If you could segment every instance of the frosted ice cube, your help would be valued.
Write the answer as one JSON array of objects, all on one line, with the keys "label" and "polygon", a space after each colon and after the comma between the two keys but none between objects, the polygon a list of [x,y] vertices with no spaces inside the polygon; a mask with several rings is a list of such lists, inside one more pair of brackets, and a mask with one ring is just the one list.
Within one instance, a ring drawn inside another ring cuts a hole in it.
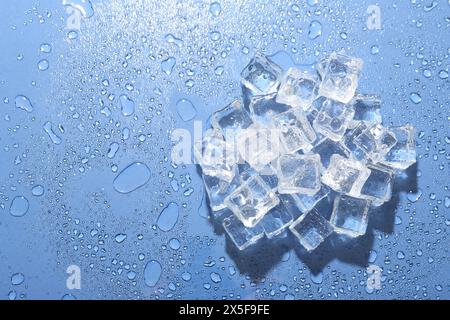
[{"label": "frosted ice cube", "polygon": [[289,228],[294,235],[298,238],[301,245],[308,251],[312,251],[316,249],[326,238],[332,234],[333,228],[327,220],[323,217],[320,214],[315,208],[309,212],[301,216],[290,225]]},{"label": "frosted ice cube", "polygon": [[299,154],[287,154],[279,157],[278,162],[278,178],[279,176],[278,192],[284,194],[303,193],[309,195],[313,195],[319,191],[320,187],[320,156],[316,154],[301,155]]},{"label": "frosted ice cube", "polygon": [[322,79],[319,89],[319,94],[343,103],[347,103],[354,97],[358,82],[359,74],[363,65],[362,60],[339,53],[332,53],[328,59],[321,61],[317,67],[317,69]]},{"label": "frosted ice cube", "polygon": [[333,154],[331,157],[329,166],[322,175],[322,182],[338,192],[358,197],[362,187],[370,174],[370,170],[361,163],[351,159],[347,159],[337,154]]},{"label": "frosted ice cube", "polygon": [[196,141],[194,147],[194,155],[197,163],[201,166],[203,174],[216,177],[229,182],[234,178],[235,172],[234,166],[235,166],[237,159],[232,145],[229,144],[215,131],[211,129],[205,132],[202,140]]},{"label": "frosted ice cube", "polygon": [[234,100],[234,101],[222,109],[217,111],[212,114],[211,119],[211,123],[214,129],[218,130],[222,135],[228,142],[232,142],[235,135],[244,129],[248,128],[252,123],[251,118],[249,114],[244,108],[242,102],[239,100]]},{"label": "frosted ice cube", "polygon": [[244,86],[251,90],[253,94],[261,95],[276,92],[280,82],[280,78],[282,74],[282,69],[268,58],[258,51],[246,67],[242,70],[241,75],[241,81]]},{"label": "frosted ice cube", "polygon": [[351,103],[355,111],[354,118],[351,125],[351,127],[357,125],[360,121],[382,123],[381,108],[381,100],[379,96],[375,95],[362,94],[358,94],[352,99]]},{"label": "frosted ice cube", "polygon": [[334,141],[340,141],[353,118],[354,114],[354,110],[352,105],[339,102],[331,99],[328,99],[323,102],[322,107],[317,116],[314,120],[313,124],[314,128],[318,132],[329,138]]},{"label": "frosted ice cube", "polygon": [[309,73],[300,71],[300,70],[293,68],[289,68],[282,78],[276,99],[277,102],[282,103],[307,110],[317,95],[318,79],[313,75]]},{"label": "frosted ice cube", "polygon": [[333,206],[333,210],[330,222],[333,226],[336,232],[352,237],[357,237],[365,234],[367,228],[369,203],[367,200],[350,197],[351,196],[340,195],[335,198]]},{"label": "frosted ice cube", "polygon": [[280,141],[286,152],[291,153],[301,150],[307,150],[311,149],[311,143],[315,141],[317,137],[313,129],[307,119],[302,109],[296,108],[280,114],[274,117],[274,127],[280,132]]},{"label": "frosted ice cube", "polygon": [[271,239],[281,234],[292,222],[293,218],[289,211],[285,207],[281,201],[277,206],[267,213],[263,218],[260,223],[264,229],[267,238]]},{"label": "frosted ice cube", "polygon": [[378,206],[385,202],[390,200],[392,193],[393,179],[393,172],[387,168],[380,165],[368,164],[367,167],[372,171],[363,186],[360,193],[360,197],[372,201],[372,205]]},{"label": "frosted ice cube", "polygon": [[234,178],[231,182],[225,181],[217,177],[206,175],[204,174],[202,177],[206,191],[209,201],[209,205],[212,211],[219,211],[225,208],[224,199],[234,191],[241,183],[240,177],[236,174]]},{"label": "frosted ice cube", "polygon": [[226,205],[242,222],[247,227],[253,227],[262,219],[264,215],[279,203],[279,199],[269,186],[258,176],[252,176],[245,181],[224,200]]},{"label": "frosted ice cube", "polygon": [[277,102],[275,99],[277,94],[275,93],[265,95],[260,95],[252,97],[249,104],[250,114],[253,120],[261,124],[268,125],[272,124],[274,116],[289,110],[292,107],[285,104]]},{"label": "frosted ice cube", "polygon": [[389,128],[391,132],[395,135],[397,142],[395,146],[391,148],[389,152],[385,155],[381,162],[386,165],[394,169],[400,170],[404,170],[416,162],[416,147],[415,128],[409,124],[403,126],[391,127]]},{"label": "frosted ice cube", "polygon": [[327,185],[321,184],[321,186],[318,192],[311,196],[311,195],[302,194],[298,193],[289,195],[292,197],[292,198],[296,206],[302,213],[306,213],[310,211],[323,199],[324,199],[330,194],[331,190]]},{"label": "frosted ice cube", "polygon": [[366,129],[362,131],[359,135],[355,137],[354,144],[358,147],[363,151],[367,158],[371,159],[375,163],[381,160],[397,142],[394,133],[389,130],[378,123],[374,123]]},{"label": "frosted ice cube", "polygon": [[231,215],[223,220],[222,224],[226,232],[231,240],[239,250],[244,250],[250,246],[258,242],[262,238],[264,237],[264,230],[262,226],[258,224],[252,228],[245,227],[239,219],[235,215]]},{"label": "frosted ice cube", "polygon": [[342,156],[347,157],[350,155],[349,151],[343,146],[341,142],[331,140],[327,138],[323,138],[310,152],[320,155],[321,162],[324,168],[327,168],[329,165],[330,159],[333,154],[338,154]]},{"label": "frosted ice cube", "polygon": [[280,139],[278,130],[272,130],[271,128],[256,126],[258,125],[252,125],[252,126],[240,132],[236,137],[236,147],[241,157],[253,168],[258,171],[262,170],[268,164],[279,156],[280,152]]}]

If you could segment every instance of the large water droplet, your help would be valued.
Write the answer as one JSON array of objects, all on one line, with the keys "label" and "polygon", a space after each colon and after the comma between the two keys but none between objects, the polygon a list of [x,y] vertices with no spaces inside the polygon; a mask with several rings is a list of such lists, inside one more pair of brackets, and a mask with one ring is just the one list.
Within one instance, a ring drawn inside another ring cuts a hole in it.
[{"label": "large water droplet", "polygon": [[210,275],[211,280],[215,283],[220,283],[222,280],[220,274],[216,273],[217,272],[212,272]]},{"label": "large water droplet", "polygon": [[128,97],[128,96],[124,94],[120,96],[121,110],[123,115],[126,116],[131,116],[134,112],[135,108],[135,104],[133,100]]},{"label": "large water droplet", "polygon": [[169,75],[171,74],[176,63],[176,59],[173,57],[169,57],[161,62],[161,68],[165,74]]},{"label": "large water droplet", "polygon": [[21,273],[16,273],[11,276],[11,281],[12,285],[19,285],[23,283],[25,279],[25,276]]},{"label": "large water droplet", "polygon": [[43,126],[44,131],[45,131],[53,143],[59,145],[62,141],[62,140],[54,131],[52,125],[52,123],[47,121]]},{"label": "large water droplet", "polygon": [[107,157],[111,159],[114,158],[114,157],[119,149],[119,144],[115,142],[111,143],[108,150]]},{"label": "large water droplet", "polygon": [[31,190],[33,196],[42,196],[44,193],[44,187],[41,185],[37,185],[32,188],[32,192]]},{"label": "large water droplet", "polygon": [[412,92],[410,95],[410,99],[413,103],[417,104],[421,102],[422,100],[421,96],[417,93],[416,92]]},{"label": "large water droplet", "polygon": [[147,263],[144,270],[144,281],[147,286],[151,287],[155,286],[157,282],[158,282],[162,272],[162,268],[159,262],[154,260],[152,260]]},{"label": "large water droplet", "polygon": [[443,79],[447,79],[448,77],[448,72],[445,70],[441,70],[439,73],[439,78]]},{"label": "large water droplet", "polygon": [[157,225],[159,229],[165,232],[169,231],[174,227],[178,220],[179,212],[179,208],[177,203],[171,202],[163,209],[159,216],[157,221]]},{"label": "large water droplet", "polygon": [[186,99],[180,99],[176,104],[176,108],[177,112],[182,120],[185,121],[189,121],[193,119],[196,115],[197,111],[195,107],[192,102]]},{"label": "large water droplet", "polygon": [[22,95],[19,95],[15,97],[15,106],[20,109],[24,110],[28,112],[32,112],[34,108],[30,100],[26,96]]},{"label": "large water droplet", "polygon": [[10,208],[10,213],[11,215],[16,217],[20,217],[24,216],[27,212],[29,208],[29,202],[27,198],[23,196],[16,196],[12,201]]},{"label": "large water droplet", "polygon": [[308,36],[311,40],[318,38],[322,33],[322,24],[318,21],[314,20],[310,22]]},{"label": "large water droplet", "polygon": [[150,178],[150,171],[146,164],[139,162],[134,162],[120,172],[115,179],[113,183],[113,186],[116,191],[124,194],[129,193],[146,184]]}]

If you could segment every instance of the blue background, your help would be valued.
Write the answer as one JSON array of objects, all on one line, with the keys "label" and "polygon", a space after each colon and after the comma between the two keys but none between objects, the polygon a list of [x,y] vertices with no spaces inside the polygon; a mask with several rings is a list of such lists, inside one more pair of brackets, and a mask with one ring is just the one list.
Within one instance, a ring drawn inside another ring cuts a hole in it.
[{"label": "blue background", "polygon": [[[209,1],[93,1],[94,16],[82,18],[77,38],[67,27],[70,15],[61,1],[18,1],[1,9],[0,17],[0,297],[4,299],[181,299],[186,298],[227,299],[234,298],[319,299],[446,299],[450,298],[449,232],[450,228],[450,108],[449,104],[450,4],[447,0],[376,1],[220,1],[221,11],[217,16],[211,13]],[[239,73],[257,49],[274,56],[274,60],[285,66],[293,64],[310,64],[329,53],[341,49],[365,61],[358,91],[382,95],[384,124],[399,125],[409,122],[417,127],[417,162],[397,184],[394,200],[372,214],[368,234],[357,241],[333,246],[333,239],[317,253],[308,256],[288,240],[240,254],[236,252],[219,229],[207,219],[208,211],[199,174],[193,165],[175,166],[170,162],[170,131],[177,128],[192,130],[194,120],[182,121],[175,104],[181,97],[192,102],[196,110],[195,119],[205,121],[211,113],[241,95]],[[114,190],[113,182],[118,173],[135,161],[145,163],[151,171],[149,182],[131,193],[121,194]],[[382,267],[381,290],[366,289],[366,268],[370,263]],[[170,231],[163,231],[156,225],[160,212],[170,203],[176,224]],[[380,7],[382,29],[368,31],[366,8],[374,4]],[[66,268],[74,264],[81,268],[81,290],[68,290]],[[17,196],[25,196],[29,202],[29,210],[23,217],[15,217],[10,214],[11,201]],[[128,117],[122,116],[119,99],[120,94],[126,94],[135,101],[135,113]],[[29,113],[15,107],[14,100],[17,95],[27,95],[35,109]],[[49,120],[62,143],[54,144],[42,128]],[[321,24],[321,34],[313,40],[309,32],[311,21]],[[169,75],[160,64],[171,56],[177,61]],[[119,143],[119,150],[112,159],[106,155],[112,142]],[[46,189],[42,196],[32,196],[31,188],[40,184]],[[49,69],[39,70],[38,61],[48,59]],[[51,43],[51,53],[40,52],[42,43]],[[152,260],[161,266],[161,275],[151,262],[145,276],[144,268]],[[122,139],[123,128],[130,128],[130,139]],[[411,101],[411,93],[420,94],[421,102]],[[115,241],[118,234],[127,235],[123,242]],[[23,282],[17,281],[17,272],[24,276]]]}]

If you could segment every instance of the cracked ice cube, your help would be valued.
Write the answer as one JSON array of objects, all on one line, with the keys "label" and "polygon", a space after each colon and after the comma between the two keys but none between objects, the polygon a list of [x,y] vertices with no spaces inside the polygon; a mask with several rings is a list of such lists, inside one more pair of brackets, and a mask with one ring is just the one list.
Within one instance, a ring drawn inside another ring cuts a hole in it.
[{"label": "cracked ice cube", "polygon": [[320,214],[315,208],[313,210],[301,216],[290,225],[289,228],[293,234],[297,237],[302,246],[309,252],[315,250],[326,238],[332,234],[333,228],[327,220],[323,217]]},{"label": "cracked ice cube", "polygon": [[289,195],[292,197],[292,198],[296,206],[302,213],[306,213],[312,210],[321,200],[325,198],[330,194],[331,190],[327,185],[321,184],[321,186],[318,192],[311,196],[311,195],[302,194],[298,193]]},{"label": "cracked ice cube", "polygon": [[239,133],[236,138],[236,143],[237,149],[242,158],[253,168],[257,171],[261,170],[265,167],[272,161],[278,157],[280,153],[280,142],[279,133],[277,130],[273,130],[269,128],[254,125]]},{"label": "cracked ice cube", "polygon": [[219,135],[214,130],[210,129],[205,132],[203,139],[195,142],[194,149],[194,155],[197,163],[201,166],[203,174],[216,177],[229,182],[234,178],[235,172],[236,157],[234,153],[233,146],[229,144]]},{"label": "cracked ice cube", "polygon": [[274,127],[279,130],[280,137],[280,141],[286,152],[293,153],[299,150],[307,150],[311,149],[311,143],[315,141],[317,137],[314,131],[302,110],[298,108],[280,114],[274,117]]},{"label": "cracked ice cube", "polygon": [[244,69],[241,73],[241,81],[244,86],[251,90],[253,94],[262,95],[272,93],[276,91],[280,82],[280,78],[282,73],[282,69],[261,53],[257,52],[254,57]]},{"label": "cracked ice cube", "polygon": [[393,176],[393,172],[386,168],[379,165],[369,164],[366,166],[372,171],[363,186],[360,193],[360,197],[368,200],[372,201],[372,205],[378,206],[385,202],[390,200],[392,194]]},{"label": "cracked ice cube", "polygon": [[357,124],[360,121],[382,123],[381,108],[381,101],[379,96],[375,95],[362,94],[358,94],[352,99],[351,103],[355,111],[353,122],[353,126]]},{"label": "cracked ice cube", "polygon": [[389,130],[378,123],[374,123],[366,129],[362,131],[359,135],[354,138],[354,144],[358,147],[363,151],[367,158],[371,159],[373,162],[377,162],[381,160],[397,142],[394,133]]},{"label": "cracked ice cube", "polygon": [[336,231],[337,232],[352,237],[357,237],[365,234],[367,228],[369,203],[367,200],[350,197],[351,196],[340,195],[335,198],[334,202],[332,215],[330,221]]},{"label": "cracked ice cube", "polygon": [[225,230],[229,237],[239,250],[243,250],[256,243],[262,238],[264,237],[264,229],[259,224],[252,228],[245,227],[239,219],[235,215],[231,215],[228,217],[224,218],[222,224]]},{"label": "cracked ice cube", "polygon": [[225,198],[233,192],[242,182],[237,174],[231,182],[225,181],[217,177],[211,176],[204,174],[203,176],[203,180],[207,195],[209,200],[209,204],[212,211],[218,211],[223,209],[227,206],[224,203]]},{"label": "cracked ice cube", "polygon": [[252,123],[251,118],[247,111],[243,108],[243,103],[239,100],[234,100],[234,101],[222,109],[217,111],[212,114],[211,119],[211,123],[214,129],[218,130],[227,141],[232,142],[236,134],[245,129],[249,127]]},{"label": "cracked ice cube", "polygon": [[353,97],[357,88],[359,75],[363,65],[362,60],[350,57],[340,53],[333,53],[326,59],[321,61],[317,67],[319,74],[321,75],[322,81],[319,88],[319,94],[343,103],[348,103]]},{"label": "cracked ice cube", "polygon": [[269,186],[258,176],[252,176],[244,182],[225,199],[225,204],[242,222],[247,227],[253,227],[262,219],[264,215],[279,203],[279,199]]},{"label": "cracked ice cube", "polygon": [[278,162],[278,178],[279,176],[278,192],[285,194],[301,193],[309,195],[313,195],[319,191],[320,187],[320,156],[315,154],[313,155],[287,154],[279,157]]},{"label": "cracked ice cube", "polygon": [[415,147],[416,143],[415,136],[415,128],[409,124],[405,125],[396,127],[389,127],[390,131],[394,133],[397,141],[397,144],[393,147],[390,150],[384,157],[382,161],[383,164],[397,170],[404,170],[416,162],[416,152]]},{"label": "cracked ice cube", "polygon": [[351,159],[347,159],[339,155],[335,154],[331,156],[330,164],[322,175],[322,182],[338,192],[355,196],[359,195],[362,187],[370,174],[370,170],[361,163]]},{"label": "cracked ice cube", "polygon": [[277,206],[267,213],[263,218],[260,223],[264,229],[267,238],[271,239],[281,234],[292,222],[293,218],[289,211],[285,207],[281,201]]},{"label": "cracked ice cube", "polygon": [[251,116],[254,121],[264,125],[268,125],[272,124],[274,116],[281,113],[288,111],[292,107],[286,104],[277,102],[275,99],[277,94],[276,93],[272,93],[267,95],[258,95],[251,98],[249,106]]},{"label": "cracked ice cube", "polygon": [[278,92],[276,99],[277,102],[282,103],[307,110],[317,95],[318,79],[310,73],[304,72],[294,68],[289,68],[283,77]]},{"label": "cracked ice cube", "polygon": [[351,104],[346,104],[330,99],[328,99],[323,102],[322,107],[317,116],[314,120],[313,124],[314,128],[318,132],[329,138],[334,141],[339,141],[341,140],[354,116],[354,110]]}]

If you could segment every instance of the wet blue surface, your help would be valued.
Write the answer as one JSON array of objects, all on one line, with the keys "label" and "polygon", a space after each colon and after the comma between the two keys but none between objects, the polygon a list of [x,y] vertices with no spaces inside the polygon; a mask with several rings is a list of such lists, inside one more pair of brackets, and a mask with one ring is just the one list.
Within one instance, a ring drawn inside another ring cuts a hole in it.
[{"label": "wet blue surface", "polygon": [[[63,5],[61,1],[18,1],[12,6],[4,6],[0,15],[0,297],[4,299],[178,299],[189,298],[222,299],[356,299],[402,298],[409,299],[450,299],[449,251],[450,209],[450,107],[449,103],[450,5],[448,1],[379,1],[381,29],[367,29],[367,11],[372,1],[246,1],[238,6],[234,0],[215,3],[196,1],[143,1],[141,6],[131,1],[92,1],[92,8],[79,1],[65,1],[73,6]],[[210,114],[241,95],[239,73],[257,49],[265,52],[284,68],[294,64],[304,68],[332,51],[342,49],[365,61],[358,91],[381,95],[383,121],[389,125],[413,124],[417,129],[418,163],[397,181],[393,200],[372,214],[367,235],[351,243],[333,236],[314,254],[307,254],[289,236],[276,242],[265,242],[242,253],[236,251],[218,226],[210,219],[200,175],[194,165],[178,166],[171,163],[171,132],[179,127],[193,132],[193,120],[207,121]],[[381,290],[368,289],[366,269],[371,264],[382,269]],[[72,264],[81,268],[81,289],[66,288],[66,270]],[[142,164],[128,176],[117,177],[136,162]]]}]

